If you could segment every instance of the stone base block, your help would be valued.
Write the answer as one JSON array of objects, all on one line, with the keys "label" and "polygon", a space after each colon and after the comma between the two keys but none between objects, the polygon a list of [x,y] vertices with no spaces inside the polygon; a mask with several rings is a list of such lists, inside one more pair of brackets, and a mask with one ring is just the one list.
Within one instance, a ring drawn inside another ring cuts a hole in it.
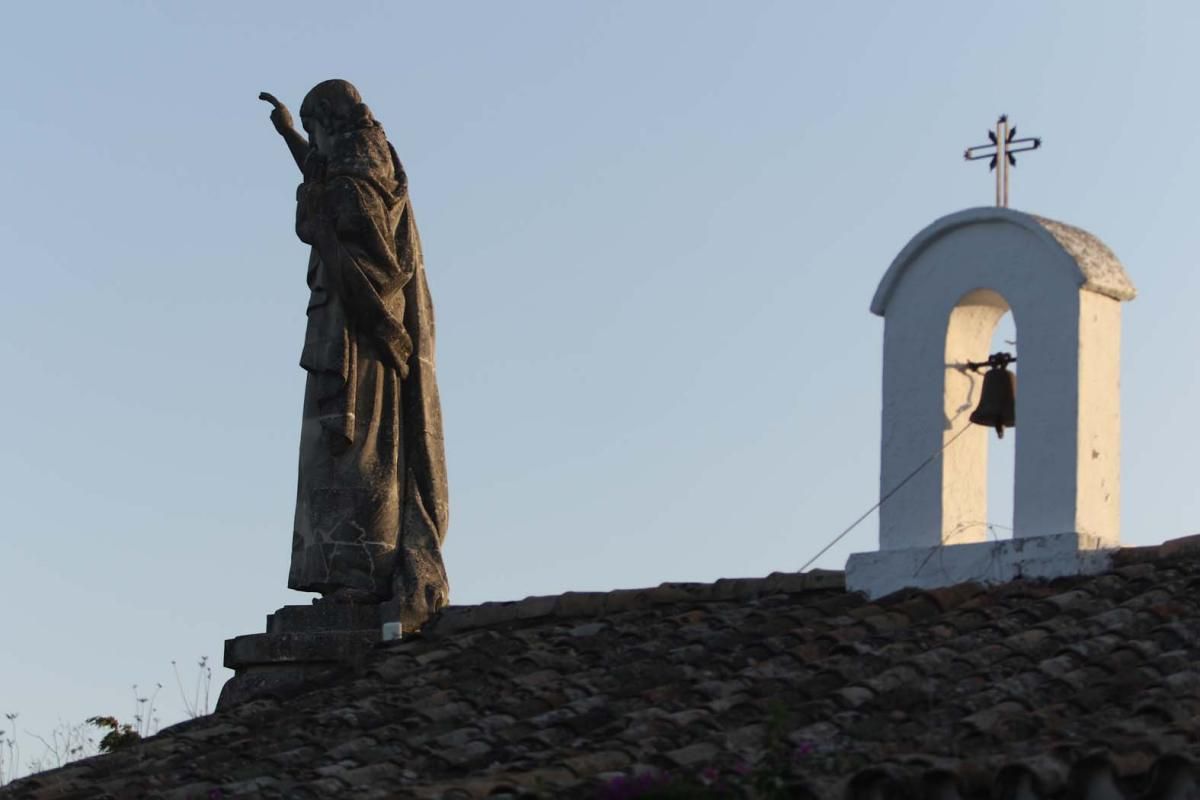
[{"label": "stone base block", "polygon": [[359,631],[327,631],[307,633],[269,633],[245,635],[226,640],[224,656],[224,666],[234,669],[255,665],[319,662],[347,663],[357,661],[381,639],[380,631],[374,629]]},{"label": "stone base block", "polygon": [[862,592],[872,599],[906,588],[937,588],[968,582],[991,584],[1002,583],[1021,578],[1049,578],[1105,572],[1110,566],[1113,549],[1103,547],[1101,539],[1086,534],[1065,533],[1052,535],[943,546],[886,550],[851,555],[845,567],[846,590]]},{"label": "stone base block", "polygon": [[236,672],[223,688],[216,707],[222,709],[247,700],[270,696],[284,698],[296,694],[307,685],[358,669],[371,651],[381,640],[381,615],[379,605],[347,605],[328,603],[316,603],[310,606],[286,606],[267,616],[267,633],[238,636],[225,642],[224,665]]}]

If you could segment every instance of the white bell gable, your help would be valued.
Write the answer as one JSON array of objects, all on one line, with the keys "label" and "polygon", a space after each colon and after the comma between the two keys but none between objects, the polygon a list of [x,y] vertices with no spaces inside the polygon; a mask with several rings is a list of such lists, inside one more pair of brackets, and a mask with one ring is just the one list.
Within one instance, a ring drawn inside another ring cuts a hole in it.
[{"label": "white bell gable", "polygon": [[[945,216],[918,233],[901,251],[883,277],[870,308],[884,319],[881,498],[889,493],[941,447],[946,449],[880,506],[880,551],[852,556],[847,565],[847,587],[876,597],[907,586],[928,588],[967,581],[1000,582],[1019,577],[1050,577],[1102,570],[1120,539],[1120,303],[1133,298],[1136,291],[1113,252],[1093,235],[1072,226],[1005,208],[976,208]],[[1012,540],[987,541],[987,447],[991,431],[967,420],[978,402],[983,375],[966,368],[966,363],[986,361],[995,324],[1011,309],[1017,333],[1016,454]]]}]

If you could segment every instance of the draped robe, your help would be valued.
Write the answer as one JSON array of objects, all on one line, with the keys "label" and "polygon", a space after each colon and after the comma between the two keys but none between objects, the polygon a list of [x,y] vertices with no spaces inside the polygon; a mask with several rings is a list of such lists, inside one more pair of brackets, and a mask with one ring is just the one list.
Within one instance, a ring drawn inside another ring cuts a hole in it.
[{"label": "draped robe", "polygon": [[329,156],[311,153],[297,197],[297,234],[312,246],[308,271],[310,298],[305,341],[300,364],[308,372],[303,407],[297,497],[289,587],[328,595],[345,590],[359,600],[401,600],[434,610],[448,601],[448,586],[440,550],[446,531],[448,508],[440,407],[434,368],[434,321],[420,244],[402,167],[378,125],[339,135]]}]

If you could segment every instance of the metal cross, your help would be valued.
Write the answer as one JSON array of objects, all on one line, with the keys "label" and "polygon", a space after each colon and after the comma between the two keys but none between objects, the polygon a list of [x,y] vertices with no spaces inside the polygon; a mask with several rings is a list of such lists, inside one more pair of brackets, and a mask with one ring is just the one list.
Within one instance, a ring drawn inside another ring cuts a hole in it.
[{"label": "metal cross", "polygon": [[989,131],[990,144],[971,147],[964,152],[965,160],[977,160],[990,157],[989,170],[996,170],[996,206],[1008,208],[1008,187],[1009,183],[1008,168],[1017,166],[1014,153],[1038,149],[1041,144],[1041,138],[1015,138],[1017,130],[1015,125],[1010,128],[1006,115],[1001,115],[997,121],[995,131]]}]

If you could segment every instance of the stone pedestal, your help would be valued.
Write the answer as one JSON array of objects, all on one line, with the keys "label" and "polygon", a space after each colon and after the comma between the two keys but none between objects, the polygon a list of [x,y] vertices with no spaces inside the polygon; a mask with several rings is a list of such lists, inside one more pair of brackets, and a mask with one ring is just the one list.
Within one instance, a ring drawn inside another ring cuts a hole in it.
[{"label": "stone pedestal", "polygon": [[381,641],[381,609],[379,605],[346,605],[315,601],[312,606],[286,606],[267,616],[266,633],[239,636],[225,641],[224,665],[236,672],[223,688],[217,704],[218,710],[249,700],[271,696],[283,698],[296,693],[305,685],[360,668],[369,652]]},{"label": "stone pedestal", "polygon": [[845,578],[847,591],[859,591],[874,599],[904,588],[935,588],[970,582],[988,584],[1003,583],[1017,579],[1049,579],[1057,577],[1100,573],[1110,569],[1113,549],[1105,547],[1105,541],[1097,537],[1074,533],[1061,534],[965,544],[893,549],[851,555],[846,565]]}]

